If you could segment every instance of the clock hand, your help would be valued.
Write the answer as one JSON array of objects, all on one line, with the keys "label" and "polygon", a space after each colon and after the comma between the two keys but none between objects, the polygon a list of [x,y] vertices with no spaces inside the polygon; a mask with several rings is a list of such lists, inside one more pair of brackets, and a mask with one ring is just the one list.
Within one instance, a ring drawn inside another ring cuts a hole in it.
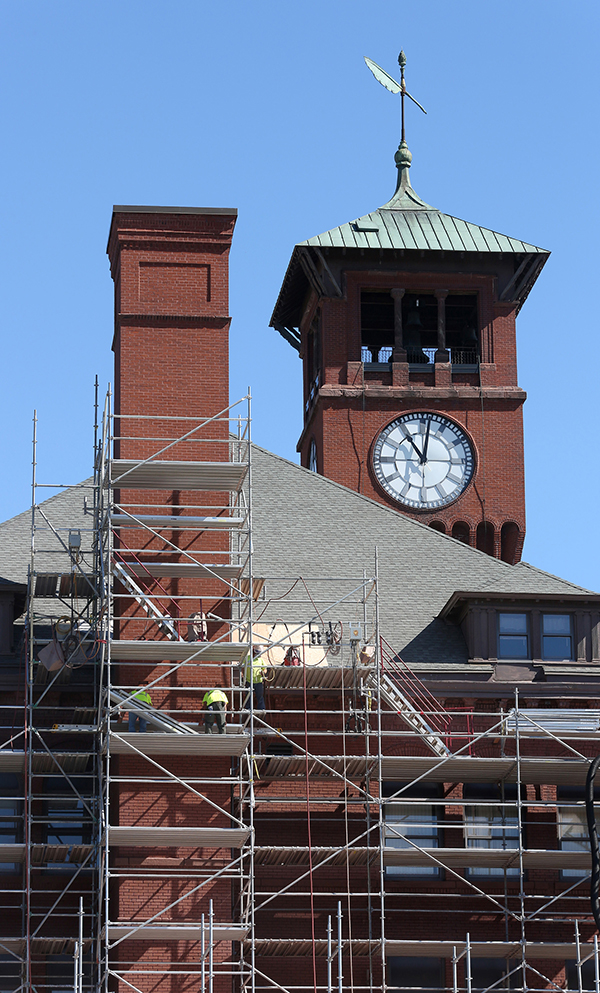
[{"label": "clock hand", "polygon": [[431,422],[429,419],[427,426],[425,439],[423,449],[423,462],[427,462],[427,453]]},{"label": "clock hand", "polygon": [[423,453],[419,451],[419,450],[412,439],[410,433],[403,431],[404,436],[405,440],[408,440],[414,449],[416,453],[419,458],[420,464],[423,457]]}]

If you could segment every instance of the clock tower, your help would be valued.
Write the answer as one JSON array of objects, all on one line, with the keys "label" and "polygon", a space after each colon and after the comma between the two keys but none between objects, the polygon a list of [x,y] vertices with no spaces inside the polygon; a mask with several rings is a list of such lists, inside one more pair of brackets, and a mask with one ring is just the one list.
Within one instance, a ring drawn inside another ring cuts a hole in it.
[{"label": "clock tower", "polygon": [[550,253],[527,243],[451,216],[424,202],[412,188],[409,176],[412,156],[403,137],[395,157],[399,177],[393,199],[373,212],[295,245],[270,324],[301,354],[304,376],[304,426],[297,446],[303,465],[509,563],[519,561],[525,534],[524,470],[522,408],[526,395],[517,382],[515,319]]}]

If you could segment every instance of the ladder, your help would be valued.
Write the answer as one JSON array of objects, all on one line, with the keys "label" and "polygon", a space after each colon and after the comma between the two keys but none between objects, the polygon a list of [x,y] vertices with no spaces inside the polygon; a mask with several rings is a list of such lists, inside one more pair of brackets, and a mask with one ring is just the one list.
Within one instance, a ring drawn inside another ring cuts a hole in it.
[{"label": "ladder", "polygon": [[[435,755],[444,758],[451,754],[441,737],[431,726],[419,710],[414,707],[408,697],[404,695],[393,680],[382,671],[379,678],[379,689],[381,697],[391,709],[396,711],[409,726],[422,738],[424,742]],[[366,684],[371,690],[377,690],[377,675],[375,671],[371,671],[367,677]]]},{"label": "ladder", "polygon": [[148,616],[152,616],[161,630],[166,633],[170,640],[183,641],[184,639],[179,634],[172,619],[162,614],[150,597],[148,597],[131,576],[123,564],[119,562],[115,561],[113,565],[113,571],[115,576],[121,581],[128,591],[136,601],[145,611]]},{"label": "ladder", "polygon": [[179,722],[165,713],[158,711],[150,705],[142,701],[132,698],[132,694],[124,692],[112,688],[109,690],[110,702],[114,705],[121,705],[125,708],[133,710],[141,715],[150,724],[160,732],[193,735],[197,735],[201,733],[188,725]]}]

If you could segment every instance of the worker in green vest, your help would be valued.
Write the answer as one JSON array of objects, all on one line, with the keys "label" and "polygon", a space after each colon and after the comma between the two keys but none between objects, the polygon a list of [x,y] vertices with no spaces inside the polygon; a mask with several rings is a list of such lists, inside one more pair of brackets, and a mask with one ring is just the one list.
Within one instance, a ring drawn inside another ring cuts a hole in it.
[{"label": "worker in green vest", "polygon": [[[130,703],[129,710],[129,717],[128,728],[129,732],[134,732],[138,730],[146,733],[147,721],[142,711],[137,711],[132,708],[133,701],[138,700],[143,703],[152,706],[152,700],[148,691],[142,688],[133,694],[133,699]],[[139,721],[139,728],[135,727]]]},{"label": "worker in green vest", "polygon": [[216,717],[217,730],[219,734],[224,734],[226,729],[226,723],[225,714],[228,703],[228,698],[226,694],[223,690],[216,688],[204,693],[203,702],[206,706],[206,713],[204,718],[205,734],[212,734],[213,725]]},{"label": "worker in green vest", "polygon": [[[252,659],[249,652],[244,665],[244,676],[246,688],[252,686],[255,711],[264,712],[265,708],[263,681],[267,671],[263,655],[267,650],[266,646],[258,644],[253,646],[252,655]],[[250,693],[245,701],[244,706],[246,710],[250,709],[251,698]]]}]

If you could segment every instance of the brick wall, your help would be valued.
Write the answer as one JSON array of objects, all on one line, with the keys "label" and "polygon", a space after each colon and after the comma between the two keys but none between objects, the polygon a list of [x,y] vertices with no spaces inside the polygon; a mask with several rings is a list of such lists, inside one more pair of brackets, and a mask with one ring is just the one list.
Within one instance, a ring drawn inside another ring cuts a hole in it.
[{"label": "brick wall", "polygon": [[[381,273],[366,270],[345,272],[345,296],[340,299],[325,298],[319,301],[322,348],[321,387],[299,442],[302,465],[308,466],[311,440],[317,444],[318,472],[427,524],[433,523],[450,535],[457,522],[467,526],[470,543],[512,562],[519,560],[525,533],[524,476],[522,406],[526,396],[517,386],[515,319],[514,304],[500,303],[495,297],[495,281],[492,274],[473,273],[407,272]],[[477,294],[479,305],[481,372],[452,372],[450,366],[442,363],[419,370],[395,362],[389,371],[367,372],[361,361],[360,290],[390,289],[390,285],[432,293],[442,286],[451,292]],[[460,425],[471,439],[476,461],[472,482],[455,502],[438,510],[420,511],[395,503],[379,486],[372,471],[371,452],[380,430],[397,417],[413,411],[441,413]],[[313,293],[302,324],[302,355],[307,355],[307,337],[317,302]],[[490,532],[488,542],[476,529],[485,521]],[[515,535],[502,537],[502,527],[510,522]],[[305,370],[305,392],[310,386]]]}]

